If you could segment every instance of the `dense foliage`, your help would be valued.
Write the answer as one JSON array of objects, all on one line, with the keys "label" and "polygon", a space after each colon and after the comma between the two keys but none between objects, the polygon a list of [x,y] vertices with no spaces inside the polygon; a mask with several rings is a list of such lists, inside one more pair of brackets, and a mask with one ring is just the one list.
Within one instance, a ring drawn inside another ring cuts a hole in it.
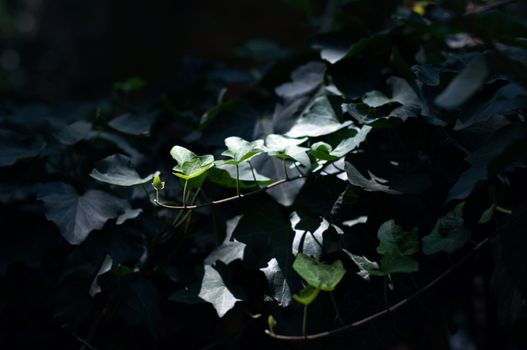
[{"label": "dense foliage", "polygon": [[[465,1],[383,2],[384,8],[373,8],[369,1],[333,1],[312,25],[322,28],[305,52],[293,52],[268,41],[253,40],[236,52],[244,70],[217,63],[188,61],[183,69],[188,74],[171,92],[161,96],[148,94],[140,77],[115,84],[110,99],[52,109],[44,106],[4,106],[0,118],[0,199],[2,223],[0,266],[0,345],[5,347],[128,349],[167,348],[186,343],[185,348],[240,348],[249,346],[320,347],[383,349],[403,344],[412,349],[474,346],[491,349],[527,345],[523,302],[527,291],[527,265],[522,253],[527,247],[527,190],[523,183],[527,174],[527,24],[524,5]],[[290,1],[300,12],[316,11],[309,1]],[[307,336],[320,337],[295,343],[286,338]],[[482,322],[496,333],[488,336]],[[471,301],[492,307],[471,306]]]}]

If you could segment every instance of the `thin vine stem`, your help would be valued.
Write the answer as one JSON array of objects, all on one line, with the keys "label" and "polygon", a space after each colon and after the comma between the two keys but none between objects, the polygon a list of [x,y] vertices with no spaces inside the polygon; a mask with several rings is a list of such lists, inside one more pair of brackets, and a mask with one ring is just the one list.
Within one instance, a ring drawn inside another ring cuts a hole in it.
[{"label": "thin vine stem", "polygon": [[469,260],[472,257],[492,239],[496,235],[492,235],[484,239],[480,242],[471,250],[467,254],[438,276],[427,284],[406,298],[384,309],[356,321],[334,329],[327,331],[299,336],[292,336],[273,333],[265,329],[265,333],[271,337],[282,340],[293,341],[314,340],[342,333],[359,327],[369,323],[395,311],[411,302],[419,297],[427,291],[443,280]]},{"label": "thin vine stem", "polygon": [[270,184],[253,191],[247,193],[229,197],[217,200],[213,200],[209,202],[201,204],[189,205],[184,206],[182,205],[171,205],[156,201],[156,204],[162,207],[172,209],[193,209],[210,206],[214,205],[221,204],[237,200],[241,198],[249,196],[265,191],[269,189],[287,182],[294,181],[303,177],[298,176],[293,178],[285,179],[278,180]]},{"label": "thin vine stem", "polygon": [[286,181],[287,180],[289,180],[289,176],[287,170],[287,164],[285,159],[282,160],[283,164],[283,168]]},{"label": "thin vine stem", "polygon": [[188,179],[185,179],[183,191],[182,201],[183,203],[183,208],[186,209],[187,207],[186,194]]},{"label": "thin vine stem", "polygon": [[304,337],[306,337],[307,331],[307,317],[308,305],[304,305],[303,313],[302,324],[302,333]]},{"label": "thin vine stem", "polygon": [[240,193],[239,178],[239,166],[240,165],[236,164],[236,186],[237,196],[240,197]]},{"label": "thin vine stem", "polygon": [[261,187],[258,182],[256,178],[256,177],[255,173],[254,168],[251,161],[250,160],[248,161],[254,181],[257,187],[260,189]]},{"label": "thin vine stem", "polygon": [[[267,185],[263,187],[258,185],[258,189],[247,193],[229,197],[217,200],[213,200],[205,203],[200,204],[180,205],[173,205],[161,202],[155,198],[154,203],[159,206],[170,209],[194,209],[227,203],[233,201],[249,196],[254,195],[280,185],[284,183],[297,180],[308,176],[299,176],[291,177],[287,176],[287,178],[278,180]],[[324,167],[318,171],[311,173],[310,176],[319,174],[324,172]],[[253,170],[253,166],[249,163],[252,170]],[[338,175],[338,173],[334,174],[327,174],[330,175]],[[256,179],[255,175],[253,171],[253,177]]]},{"label": "thin vine stem", "polygon": [[337,303],[336,302],[333,291],[331,291],[329,292],[331,301],[334,309],[336,318],[342,326],[343,324],[344,326],[344,322],[340,314]]}]

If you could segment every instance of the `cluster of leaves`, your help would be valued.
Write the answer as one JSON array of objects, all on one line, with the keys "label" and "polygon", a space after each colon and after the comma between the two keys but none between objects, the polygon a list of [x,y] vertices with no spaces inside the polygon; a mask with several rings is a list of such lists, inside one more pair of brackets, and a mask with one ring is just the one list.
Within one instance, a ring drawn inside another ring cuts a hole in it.
[{"label": "cluster of leaves", "polygon": [[[218,342],[245,344],[269,326],[272,334],[302,334],[329,330],[368,316],[396,301],[404,298],[448,268],[450,261],[471,251],[470,243],[495,236],[493,262],[499,318],[508,325],[521,318],[522,302],[527,292],[526,264],[521,252],[527,248],[525,235],[527,196],[523,183],[527,170],[527,93],[526,24],[520,13],[475,2],[421,2],[405,6],[392,3],[370,23],[371,5],[368,1],[342,2],[332,18],[332,32],[316,35],[312,49],[298,54],[279,50],[250,74],[220,65],[188,63],[189,79],[183,79],[173,95],[160,97],[140,96],[142,87],[133,82],[117,84],[111,100],[55,110],[38,106],[18,109],[6,106],[0,119],[1,202],[9,233],[3,234],[0,267],[4,301],[0,328],[34,334],[32,339],[17,340],[23,344],[92,344],[107,348],[143,348],[154,338],[161,347],[184,341],[199,347]],[[352,343],[384,348],[392,339],[365,333],[366,337],[347,339]],[[48,335],[34,331],[38,325],[27,322],[26,314],[48,325]],[[314,316],[306,327],[306,305],[316,309]],[[245,86],[243,94],[228,94],[232,86]],[[254,43],[240,51],[250,58]]]}]

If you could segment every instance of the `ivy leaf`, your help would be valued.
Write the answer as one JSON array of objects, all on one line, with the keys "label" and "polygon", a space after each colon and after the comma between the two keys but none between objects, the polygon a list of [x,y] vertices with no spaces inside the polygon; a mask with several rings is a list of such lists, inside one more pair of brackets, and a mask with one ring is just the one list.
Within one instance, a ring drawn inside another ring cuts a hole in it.
[{"label": "ivy leaf", "polygon": [[289,305],[292,297],[290,287],[285,275],[280,266],[276,258],[273,258],[268,262],[266,267],[260,269],[264,274],[267,280],[270,292],[273,299],[276,300],[279,306],[285,307]]},{"label": "ivy leaf", "polygon": [[323,218],[320,220],[312,220],[308,218],[302,218],[295,212],[293,212],[290,217],[291,225],[295,232],[295,235],[292,246],[292,254],[295,255],[300,252],[306,254],[315,258],[315,259],[319,259],[322,253],[323,237],[324,232],[329,229],[330,223]]},{"label": "ivy leaf", "polygon": [[367,93],[363,95],[362,99],[363,103],[364,103],[370,107],[375,108],[382,106],[386,104],[396,102],[396,101],[387,97],[380,91],[375,90],[373,91],[367,92]]},{"label": "ivy leaf", "polygon": [[483,212],[478,221],[479,224],[483,224],[487,223],[492,219],[496,205],[494,202],[492,205]]},{"label": "ivy leaf", "polygon": [[229,310],[233,308],[236,302],[241,300],[235,297],[229,290],[218,271],[213,267],[209,265],[204,265],[204,274],[201,287],[199,294],[200,298],[212,304],[220,318],[224,316]]},{"label": "ivy leaf", "polygon": [[321,289],[310,285],[309,285],[304,288],[297,294],[294,294],[293,297],[296,301],[304,305],[309,305],[315,300],[319,293]]},{"label": "ivy leaf", "polygon": [[306,112],[302,114],[291,128],[285,135],[289,137],[317,137],[330,134],[347,126],[352,122],[348,121],[340,123],[328,99],[324,96],[320,96],[315,99]]},{"label": "ivy leaf", "polygon": [[351,253],[348,250],[344,249],[343,250],[351,259],[360,270],[356,273],[364,279],[369,281],[371,276],[378,275],[382,275],[382,272],[379,267],[378,263],[371,261],[364,256],[355,255]]},{"label": "ivy leaf", "polygon": [[460,106],[470,98],[483,84],[488,74],[488,70],[485,58],[484,56],[480,54],[473,58],[459,74],[452,80],[441,94],[435,99],[435,103],[442,108],[450,110]]},{"label": "ivy leaf", "polygon": [[315,48],[320,49],[321,58],[332,64],[334,64],[345,58],[353,57],[366,51],[374,51],[376,52],[387,49],[390,45],[390,32],[383,32],[381,33],[377,33],[369,37],[364,37],[350,45],[345,49],[340,45],[336,45],[324,42],[317,44]]},{"label": "ivy leaf", "polygon": [[[231,164],[226,164],[221,161],[216,161],[214,169],[212,167],[208,173],[208,180],[221,186],[229,188],[236,188],[236,179],[237,173],[236,166]],[[274,181],[271,178],[264,176],[254,169],[254,177],[248,162],[243,162],[238,165],[239,180],[239,185],[240,189],[245,189],[243,188],[252,189],[257,188],[254,178],[256,178],[257,185],[264,186]]]},{"label": "ivy leaf", "polygon": [[115,154],[98,161],[95,165],[95,167],[89,175],[99,181],[119,186],[134,186],[150,182],[158,173],[151,174],[143,178],[141,178],[137,171],[133,168],[131,159],[125,155],[119,154]]},{"label": "ivy leaf", "polygon": [[293,265],[294,270],[311,286],[326,291],[333,291],[337,285],[341,280],[346,272],[341,261],[339,259],[330,265],[321,263],[313,258],[301,253],[300,252],[297,256]]},{"label": "ivy leaf", "polygon": [[98,280],[99,276],[100,276],[108,272],[112,269],[113,261],[110,255],[106,254],[90,286],[89,293],[92,298],[97,294],[101,292],[102,290]]},{"label": "ivy leaf", "polygon": [[419,249],[418,234],[417,227],[409,231],[404,231],[400,226],[396,225],[393,219],[383,223],[378,230],[377,236],[380,241],[379,245],[377,248],[377,252],[384,255],[387,254],[410,255],[417,253]]},{"label": "ivy leaf", "polygon": [[265,152],[264,140],[257,140],[249,142],[239,137],[232,136],[225,139],[225,144],[228,149],[221,154],[232,159],[224,162],[226,164],[230,164],[237,165],[244,162],[248,161],[257,155]]},{"label": "ivy leaf", "polygon": [[[343,157],[358,147],[366,138],[372,127],[365,125],[361,128],[350,128],[346,131],[355,132],[355,135],[351,137],[347,137],[341,140],[334,150],[331,145],[325,142],[321,141],[315,143],[311,146],[311,150],[309,152],[311,155],[320,160],[329,161],[334,161],[339,159]],[[324,164],[325,162],[321,163]]]},{"label": "ivy leaf", "polygon": [[417,272],[419,267],[418,262],[414,259],[408,256],[403,255],[396,253],[388,253],[384,254],[381,260],[380,265],[383,275],[387,275],[395,273],[406,273]]},{"label": "ivy leaf", "polygon": [[469,111],[469,113],[461,113],[454,128],[456,130],[460,130],[471,126],[477,123],[481,123],[489,121],[494,116],[497,114],[507,115],[516,110],[527,108],[527,90],[516,84],[510,83],[497,90],[493,97],[484,103],[479,103],[475,109]]},{"label": "ivy leaf", "polygon": [[323,83],[324,75],[326,68],[325,64],[318,62],[310,62],[298,68],[292,72],[291,77],[292,81],[281,85],[276,88],[275,91],[277,95],[287,100],[294,99],[313,92]]},{"label": "ivy leaf", "polygon": [[298,146],[306,141],[307,141],[307,137],[298,139],[275,134],[271,134],[266,137],[265,142],[268,152],[270,156],[282,159],[292,159],[297,161],[304,166],[309,169],[311,168],[311,161],[307,153],[309,148],[302,147]]},{"label": "ivy leaf", "polygon": [[313,144],[309,153],[315,157],[316,158],[322,160],[332,161],[338,159],[338,157],[333,156],[330,154],[333,149],[332,146],[325,142],[320,141]]},{"label": "ivy leaf", "polygon": [[455,208],[437,221],[431,233],[423,238],[423,250],[424,254],[429,255],[439,252],[445,252],[449,254],[462,247],[470,240],[470,232],[464,225],[462,216],[463,212],[464,202],[458,204]]},{"label": "ivy leaf", "polygon": [[401,192],[392,189],[388,186],[384,184],[389,181],[378,177],[369,171],[368,172],[370,179],[365,178],[358,169],[354,167],[351,163],[347,162],[345,164],[346,173],[349,181],[352,185],[363,188],[365,191],[372,192],[379,191],[384,192],[390,194],[401,194]]},{"label": "ivy leaf", "polygon": [[334,150],[330,152],[330,155],[334,157],[340,158],[359,147],[361,143],[365,141],[367,136],[373,127],[365,125],[360,128],[356,128],[357,133],[353,137],[347,138],[343,140],[336,146]]},{"label": "ivy leaf", "polygon": [[138,278],[133,274],[123,276],[121,284],[122,296],[123,303],[121,311],[125,319],[132,325],[145,324],[150,333],[157,338],[161,315],[158,292],[156,288],[149,280],[142,278]]},{"label": "ivy leaf", "polygon": [[73,123],[64,127],[56,137],[62,144],[67,145],[72,145],[76,143],[89,137],[92,129],[92,123],[85,121],[81,120]]},{"label": "ivy leaf", "polygon": [[471,165],[466,171],[462,173],[456,182],[449,191],[447,201],[458,199],[463,199],[471,194],[478,182],[485,180],[492,175],[489,168],[489,164],[494,163],[501,157],[510,149],[514,149],[515,145],[524,142],[527,132],[527,127],[522,123],[507,126],[495,132],[490,139],[482,146],[467,156],[466,161]]},{"label": "ivy leaf", "polygon": [[440,74],[443,70],[442,66],[435,64],[423,64],[419,65],[415,65],[411,67],[412,72],[416,75],[417,79],[418,79],[425,84],[431,86],[435,86],[439,85],[440,81]]},{"label": "ivy leaf", "polygon": [[126,221],[130,219],[134,219],[138,217],[143,211],[141,208],[131,209],[133,208],[127,208],[122,214],[117,217],[116,221],[116,225],[120,225],[124,223]]},{"label": "ivy leaf", "polygon": [[80,197],[72,186],[68,184],[60,182],[54,182],[43,185],[38,189],[37,198],[44,202],[46,211],[46,218],[58,225],[62,235],[70,244],[76,245],[82,243],[91,231],[97,229],[101,229],[107,221],[118,217],[131,208],[128,202],[104,192],[96,190],[89,190]]},{"label": "ivy leaf", "polygon": [[242,261],[246,244],[240,242],[234,241],[225,241],[219,246],[214,249],[207,257],[204,261],[204,265],[212,265],[219,261],[223,262],[224,264],[228,264],[233,261],[239,259]]},{"label": "ivy leaf", "polygon": [[111,120],[108,124],[111,128],[126,134],[138,136],[141,135],[147,135],[150,133],[150,129],[152,125],[153,119],[150,115],[136,115],[129,113],[125,113]]},{"label": "ivy leaf", "polygon": [[30,158],[37,156],[43,148],[45,144],[44,141],[38,138],[27,137],[9,130],[0,129],[0,167],[11,166],[21,159]]},{"label": "ivy leaf", "polygon": [[188,180],[197,177],[205,172],[209,169],[214,166],[214,158],[212,155],[208,155],[198,156],[192,152],[187,149],[180,146],[174,146],[170,152],[171,156],[177,161],[178,165],[173,168],[173,171],[175,175],[185,180]]}]

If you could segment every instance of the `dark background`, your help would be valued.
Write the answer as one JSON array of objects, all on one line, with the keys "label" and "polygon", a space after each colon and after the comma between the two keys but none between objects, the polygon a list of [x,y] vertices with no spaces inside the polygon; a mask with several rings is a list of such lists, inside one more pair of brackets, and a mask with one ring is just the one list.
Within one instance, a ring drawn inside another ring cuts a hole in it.
[{"label": "dark background", "polygon": [[157,0],[153,1],[61,0],[19,0],[0,2],[0,91],[6,96],[54,103],[66,99],[106,97],[113,83],[136,75],[143,78],[151,88],[178,79],[182,58],[190,56],[207,59],[232,60],[234,50],[250,39],[270,39],[287,48],[304,47],[312,30],[309,24],[309,15],[288,2],[279,0],[255,1],[234,0],[222,1],[201,0],[189,1]]}]

